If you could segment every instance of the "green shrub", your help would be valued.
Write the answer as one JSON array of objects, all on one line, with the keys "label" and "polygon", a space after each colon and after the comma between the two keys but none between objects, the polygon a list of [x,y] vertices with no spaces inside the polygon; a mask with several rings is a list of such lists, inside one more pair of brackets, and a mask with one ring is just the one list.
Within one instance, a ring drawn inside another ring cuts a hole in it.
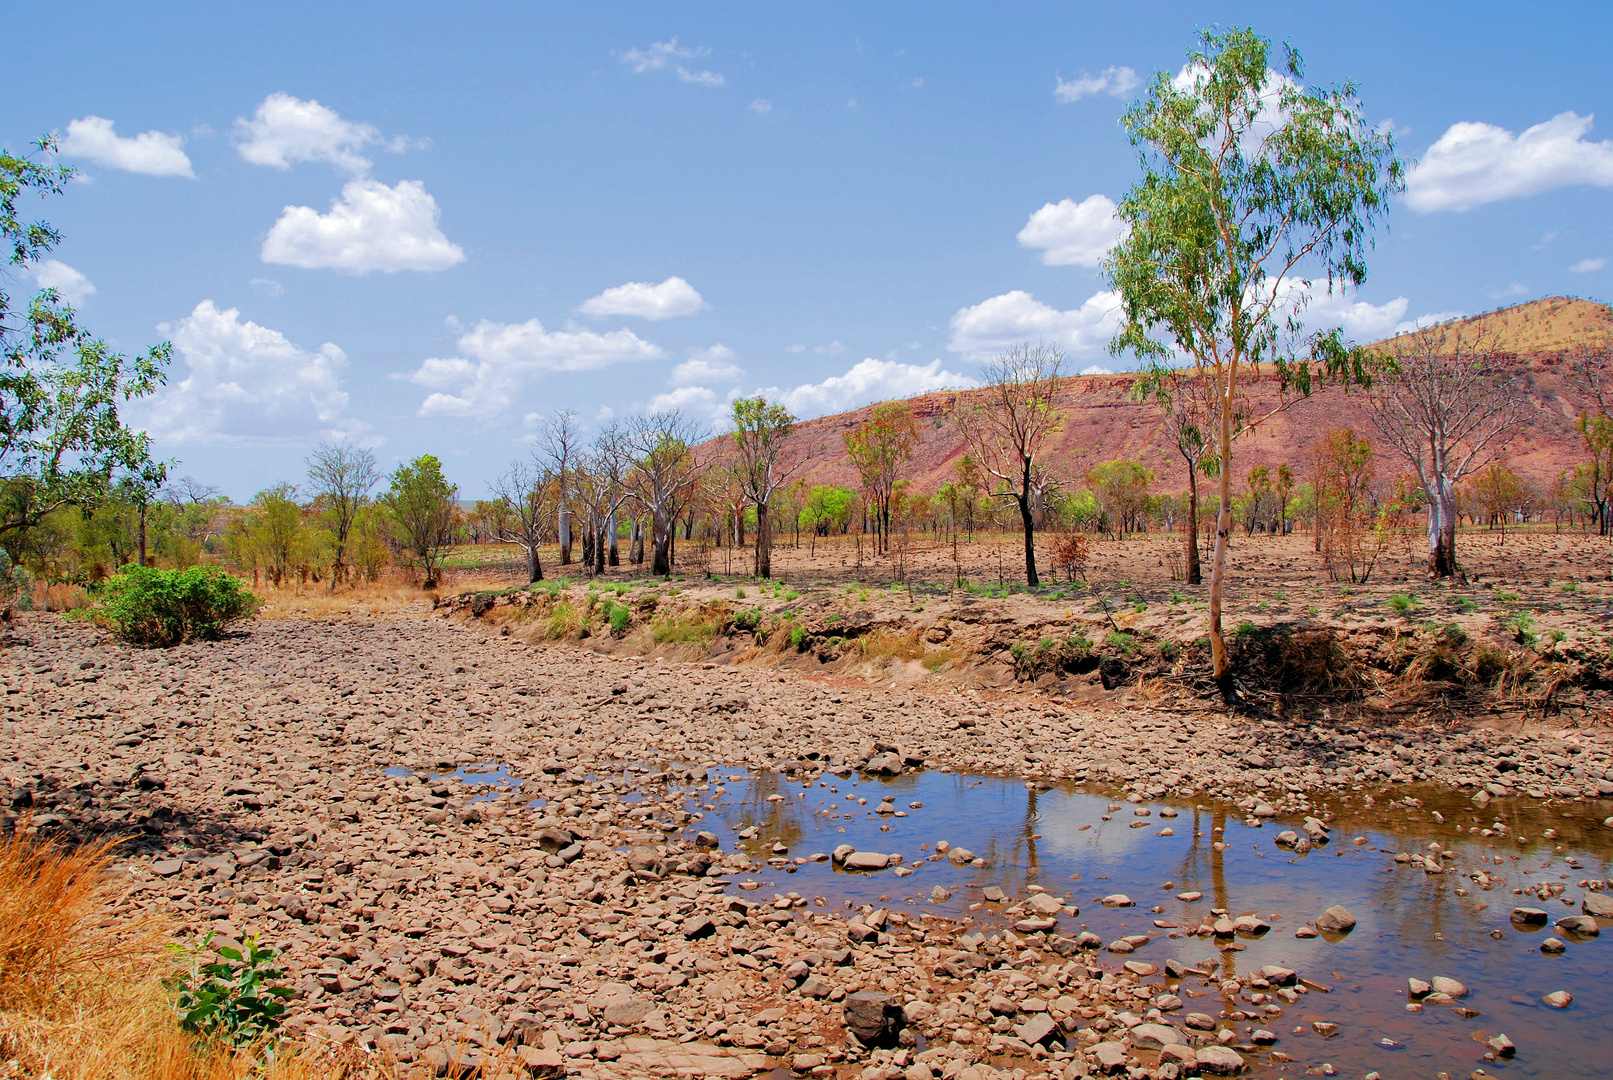
[{"label": "green shrub", "polygon": [[162,570],[146,567],[127,567],[94,588],[90,605],[68,614],[70,618],[87,618],[123,640],[142,647],[171,646],[193,640],[217,640],[229,623],[255,616],[261,602],[243,586],[239,579],[216,568],[199,566],[181,570]]},{"label": "green shrub", "polygon": [[1178,605],[1184,604],[1186,601],[1185,595],[1178,591],[1172,591],[1169,597],[1171,603]]},{"label": "green shrub", "polygon": [[734,594],[735,599],[744,599],[748,596],[746,590],[742,587],[736,587]]},{"label": "green shrub", "polygon": [[182,1028],[207,1040],[221,1038],[239,1046],[259,1041],[277,1029],[287,1008],[283,1002],[295,995],[289,987],[274,984],[283,979],[285,972],[273,966],[275,950],[259,947],[254,937],[247,937],[241,949],[223,947],[218,950],[221,961],[200,965],[199,953],[209,946],[215,934],[211,933],[192,953],[190,970],[176,977],[170,985]]},{"label": "green shrub", "polygon": [[1159,653],[1162,659],[1166,660],[1167,662],[1174,661],[1180,653],[1181,649],[1180,645],[1176,642],[1171,640],[1164,640],[1159,645]]},{"label": "green shrub", "polygon": [[1456,601],[1456,606],[1458,610],[1464,613],[1470,613],[1478,609],[1479,605],[1475,600],[1469,597],[1459,597]]},{"label": "green shrub", "polygon": [[615,603],[607,598],[604,603],[603,612],[609,624],[612,634],[619,637],[625,633],[631,622],[631,609],[628,605]]},{"label": "green shrub", "polygon": [[804,627],[796,626],[791,629],[789,639],[791,646],[799,651],[804,648],[807,638],[807,634]]},{"label": "green shrub", "polygon": [[754,631],[761,621],[762,613],[760,609],[752,608],[736,612],[732,617],[732,623],[735,628],[742,631]]},{"label": "green shrub", "polygon": [[1419,603],[1416,597],[1405,593],[1397,593],[1390,596],[1386,602],[1394,613],[1403,617],[1408,616],[1418,610]]},{"label": "green shrub", "polygon": [[1234,636],[1238,638],[1242,638],[1250,636],[1258,632],[1258,627],[1252,621],[1244,620],[1238,624],[1234,631]]},{"label": "green shrub", "polygon": [[1503,590],[1496,592],[1495,596],[1498,601],[1506,602],[1510,603],[1519,601],[1522,597],[1517,593]]}]

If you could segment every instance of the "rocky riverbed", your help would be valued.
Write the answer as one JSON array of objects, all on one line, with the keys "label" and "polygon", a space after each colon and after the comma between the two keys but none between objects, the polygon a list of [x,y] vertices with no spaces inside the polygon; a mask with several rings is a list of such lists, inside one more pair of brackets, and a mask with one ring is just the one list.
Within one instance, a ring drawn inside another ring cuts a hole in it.
[{"label": "rocky riverbed", "polygon": [[[1116,1071],[1167,1078],[1282,1064],[1255,1018],[1328,988],[1310,973],[1279,965],[1234,970],[1214,948],[1204,961],[1131,959],[1150,935],[1097,936],[1067,884],[1026,879],[978,902],[1002,923],[986,934],[966,908],[915,909],[881,894],[848,899],[791,887],[791,873],[866,861],[872,877],[900,883],[934,864],[992,870],[995,853],[962,852],[929,836],[894,853],[817,843],[753,825],[717,830],[716,818],[742,794],[761,823],[771,802],[805,797],[758,783],[764,776],[801,782],[966,771],[1038,786],[1088,784],[1126,801],[1216,799],[1259,820],[1295,814],[1291,847],[1325,844],[1334,825],[1320,802],[1403,782],[1457,789],[1465,807],[1516,795],[1574,801],[1613,793],[1605,733],[1331,729],[1139,708],[1121,714],[1049,702],[1033,693],[920,692],[743,667],[612,658],[565,646],[532,648],[478,625],[399,619],[258,622],[222,643],[134,651],[48,615],[19,621],[5,655],[0,776],[8,793],[7,818],[50,833],[127,833],[128,911],[147,908],[227,939],[253,933],[281,948],[300,993],[291,1026],[443,1074],[460,1072],[484,1056],[542,1075],[746,1075],[774,1068],[875,1080],[976,1080],[994,1067],[1067,1077]],[[1256,914],[1222,909],[1152,930],[1229,946],[1271,931]],[[874,821],[923,820],[893,799],[858,808]],[[1214,991],[1223,1000],[1205,1012],[1192,999]]]}]

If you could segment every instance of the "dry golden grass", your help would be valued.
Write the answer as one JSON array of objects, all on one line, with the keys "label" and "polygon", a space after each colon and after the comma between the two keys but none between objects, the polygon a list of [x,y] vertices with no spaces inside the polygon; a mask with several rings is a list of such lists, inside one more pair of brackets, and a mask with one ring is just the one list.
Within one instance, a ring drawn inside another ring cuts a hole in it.
[{"label": "dry golden grass", "polygon": [[51,612],[60,612],[79,609],[88,604],[88,598],[84,589],[76,585],[65,583],[36,584],[32,591],[32,602],[34,609]]},{"label": "dry golden grass", "polygon": [[122,890],[109,872],[115,842],[100,841],[73,849],[29,838],[26,819],[12,836],[0,838],[0,1080],[306,1080],[393,1075],[392,1070],[347,1051],[280,1043],[270,1061],[260,1048],[239,1049],[202,1043],[180,1030],[162,981],[176,972],[169,926],[148,916],[129,917],[116,909]]},{"label": "dry golden grass", "polygon": [[259,588],[254,590],[263,602],[259,615],[264,618],[323,618],[360,615],[424,614],[430,612],[436,594],[422,590],[418,585],[395,581],[387,581],[330,590],[328,584],[315,583]]}]

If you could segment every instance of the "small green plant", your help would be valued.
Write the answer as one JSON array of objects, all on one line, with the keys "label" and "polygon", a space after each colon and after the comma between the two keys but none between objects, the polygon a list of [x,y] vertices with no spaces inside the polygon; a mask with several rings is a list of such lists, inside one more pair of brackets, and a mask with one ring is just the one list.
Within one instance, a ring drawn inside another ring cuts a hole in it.
[{"label": "small green plant", "polygon": [[1169,599],[1172,604],[1179,605],[1186,603],[1186,597],[1180,591],[1174,591],[1169,594]]},{"label": "small green plant", "polygon": [[735,599],[745,599],[748,595],[746,590],[742,587],[736,587],[734,594]]},{"label": "small green plant", "polygon": [[1243,638],[1254,635],[1258,631],[1258,627],[1252,621],[1244,620],[1238,624],[1234,631],[1234,636],[1238,638]]},{"label": "small green plant", "polygon": [[1534,629],[1536,622],[1532,615],[1528,612],[1520,611],[1509,616],[1502,621],[1502,626],[1513,633],[1516,641],[1526,647],[1535,645],[1539,641],[1539,636]]},{"label": "small green plant", "polygon": [[1160,642],[1158,650],[1161,658],[1169,662],[1173,661],[1180,655],[1181,647],[1178,642],[1170,640]]},{"label": "small green plant", "polygon": [[1268,610],[1270,606],[1268,600],[1262,599],[1256,603],[1257,610],[1262,611]]},{"label": "small green plant", "polygon": [[796,626],[791,628],[789,639],[790,645],[798,651],[804,648],[806,643],[807,637],[806,630],[802,627]]},{"label": "small green plant", "polygon": [[801,595],[799,591],[793,589],[789,589],[785,591],[783,598],[787,601],[794,601],[800,598]]},{"label": "small green plant", "polygon": [[201,953],[210,946],[215,934],[210,932],[200,945],[189,951],[191,962],[188,971],[174,978],[170,985],[182,1029],[206,1039],[225,1039],[238,1046],[261,1040],[277,1029],[286,1010],[285,1002],[295,995],[290,987],[275,984],[284,979],[285,973],[272,965],[277,952],[259,946],[255,937],[247,937],[240,949],[228,946],[217,949],[220,961],[204,964],[200,962]]},{"label": "small green plant", "polygon": [[1147,608],[1147,604],[1142,601],[1136,601],[1133,606],[1134,611],[1139,614],[1146,612]]},{"label": "small green plant", "polygon": [[1563,641],[1567,638],[1567,634],[1564,630],[1554,628],[1549,631],[1547,635],[1552,644],[1557,644]]},{"label": "small green plant", "polygon": [[1497,591],[1495,595],[1498,601],[1510,603],[1514,602],[1518,602],[1521,598],[1520,594],[1509,591]]},{"label": "small green plant", "polygon": [[605,615],[608,620],[612,634],[619,637],[625,633],[631,622],[631,610],[626,604],[617,604],[607,601],[607,605],[604,610]]},{"label": "small green plant", "polygon": [[1470,613],[1477,610],[1479,606],[1478,602],[1472,598],[1466,596],[1457,598],[1455,605],[1460,612],[1465,613]]},{"label": "small green plant", "polygon": [[196,640],[217,640],[229,624],[255,615],[261,603],[237,578],[214,567],[197,566],[182,570],[163,570],[147,567],[127,567],[91,590],[91,605],[68,613],[68,618],[85,618],[111,631],[116,637],[140,647],[165,647]]},{"label": "small green plant", "polygon": [[1136,652],[1137,646],[1136,638],[1132,635],[1118,631],[1108,634],[1104,643],[1123,657],[1130,657]]},{"label": "small green plant", "polygon": [[1402,617],[1408,617],[1419,609],[1419,603],[1416,597],[1406,593],[1397,593],[1390,596],[1386,601],[1388,605],[1395,614]]},{"label": "small green plant", "polygon": [[1576,581],[1568,581],[1563,583],[1559,586],[1559,590],[1566,594],[1573,594],[1580,591],[1580,584]]},{"label": "small green plant", "polygon": [[761,609],[751,608],[736,612],[732,617],[733,626],[737,629],[744,631],[753,631],[759,625],[762,615]]}]

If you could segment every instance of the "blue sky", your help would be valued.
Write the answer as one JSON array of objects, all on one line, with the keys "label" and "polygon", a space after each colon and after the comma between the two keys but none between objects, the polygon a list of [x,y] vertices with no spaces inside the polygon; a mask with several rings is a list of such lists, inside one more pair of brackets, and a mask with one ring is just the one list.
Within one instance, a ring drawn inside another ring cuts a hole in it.
[{"label": "blue sky", "polygon": [[733,394],[767,391],[806,417],[973,379],[991,351],[1026,338],[1063,343],[1076,369],[1119,366],[1104,350],[1115,316],[1095,260],[1114,235],[1108,209],[1138,175],[1117,119],[1155,71],[1177,72],[1197,26],[1247,24],[1302,51],[1308,83],[1357,82],[1370,120],[1393,124],[1403,156],[1421,161],[1379,240],[1362,293],[1312,308],[1366,341],[1427,315],[1483,310],[1548,294],[1613,294],[1613,122],[1606,56],[1613,20],[1609,5],[977,4],[675,5],[95,5],[54,2],[8,15],[13,40],[40,43],[34,76],[13,81],[0,108],[0,142],[13,152],[53,131],[85,178],[42,211],[67,237],[40,277],[75,297],[87,325],[130,351],[167,337],[177,347],[167,389],[131,412],[186,473],[244,499],[278,479],[301,479],[305,454],[320,440],[348,438],[372,445],[384,465],[433,451],[469,498],[525,449],[535,419],[567,407],[592,426],[638,410],[676,406],[715,422]]}]

